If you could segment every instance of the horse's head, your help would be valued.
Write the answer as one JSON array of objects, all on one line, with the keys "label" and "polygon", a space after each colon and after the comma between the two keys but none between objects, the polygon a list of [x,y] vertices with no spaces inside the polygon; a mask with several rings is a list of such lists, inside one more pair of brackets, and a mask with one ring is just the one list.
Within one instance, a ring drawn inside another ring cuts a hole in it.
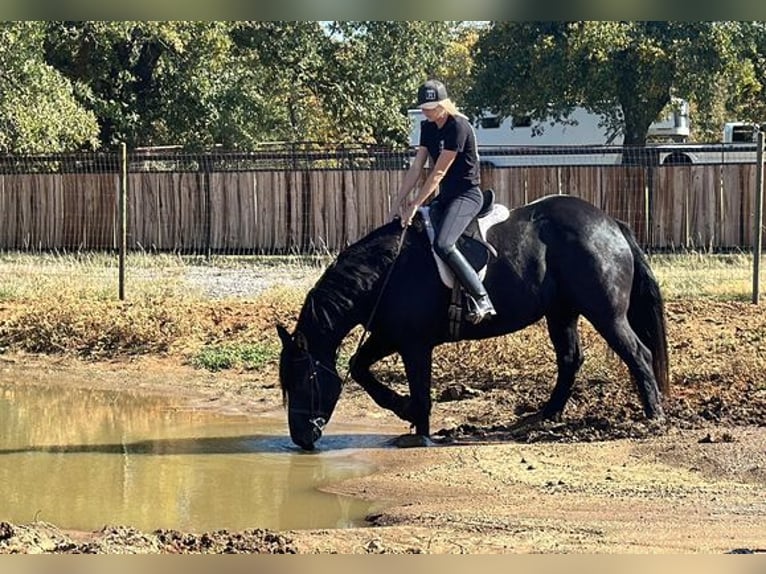
[{"label": "horse's head", "polygon": [[277,330],[282,343],[282,349],[280,357],[280,382],[284,403],[288,412],[288,420],[291,439],[297,445],[306,450],[313,450],[315,443],[321,436],[324,427],[330,419],[341,392],[342,382],[332,364],[324,364],[311,355],[305,336],[299,330],[292,334],[279,324]]}]

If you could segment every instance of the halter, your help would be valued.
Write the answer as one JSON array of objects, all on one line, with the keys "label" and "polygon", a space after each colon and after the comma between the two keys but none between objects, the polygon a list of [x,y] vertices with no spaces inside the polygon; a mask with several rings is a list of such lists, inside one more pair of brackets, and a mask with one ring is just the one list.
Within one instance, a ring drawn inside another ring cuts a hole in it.
[{"label": "halter", "polygon": [[341,381],[341,389],[346,382],[332,369],[313,357],[310,352],[305,351],[305,356],[297,359],[291,359],[295,362],[304,361],[308,361],[310,366],[310,371],[307,378],[310,388],[310,400],[308,409],[298,408],[291,408],[292,411],[298,414],[305,414],[309,416],[309,423],[321,432],[326,424],[327,420],[321,411],[319,402],[321,397],[321,391],[318,379],[318,368],[322,369],[336,378]]}]

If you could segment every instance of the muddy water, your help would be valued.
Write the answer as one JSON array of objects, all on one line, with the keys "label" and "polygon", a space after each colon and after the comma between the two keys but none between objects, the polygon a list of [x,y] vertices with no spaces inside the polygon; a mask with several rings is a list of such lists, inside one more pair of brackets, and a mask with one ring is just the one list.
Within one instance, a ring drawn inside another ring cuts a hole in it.
[{"label": "muddy water", "polygon": [[350,446],[383,441],[378,436],[341,434],[325,436],[323,452],[308,455],[293,449],[286,435],[285,422],[214,413],[172,402],[170,398],[72,388],[59,384],[52,386],[0,381],[0,520],[22,523],[40,520],[68,529],[95,530],[107,525],[129,525],[148,532],[160,528],[199,531],[257,528],[282,529],[340,527],[358,525],[371,510],[370,503],[322,492],[318,488],[333,481],[373,471]]}]

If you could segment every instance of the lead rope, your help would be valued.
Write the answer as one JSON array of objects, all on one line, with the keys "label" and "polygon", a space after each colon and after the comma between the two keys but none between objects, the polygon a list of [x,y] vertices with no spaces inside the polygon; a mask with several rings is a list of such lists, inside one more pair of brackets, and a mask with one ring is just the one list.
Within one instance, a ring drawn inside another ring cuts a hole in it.
[{"label": "lead rope", "polygon": [[384,292],[401,251],[407,227],[402,227],[393,260],[385,277],[374,306],[366,323],[362,334],[350,361],[349,368],[342,382],[344,387],[353,369],[353,363],[360,348],[369,334],[369,328],[376,313]]}]

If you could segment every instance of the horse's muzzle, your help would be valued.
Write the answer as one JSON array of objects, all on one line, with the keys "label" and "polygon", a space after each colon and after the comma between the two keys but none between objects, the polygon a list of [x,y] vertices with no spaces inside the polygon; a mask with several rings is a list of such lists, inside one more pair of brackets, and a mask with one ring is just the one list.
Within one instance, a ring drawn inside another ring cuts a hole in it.
[{"label": "horse's muzzle", "polygon": [[291,429],[291,438],[295,444],[304,450],[310,451],[314,450],[316,442],[321,438],[323,430],[326,424],[326,419],[322,417],[316,417],[308,420],[309,424],[298,432]]}]

